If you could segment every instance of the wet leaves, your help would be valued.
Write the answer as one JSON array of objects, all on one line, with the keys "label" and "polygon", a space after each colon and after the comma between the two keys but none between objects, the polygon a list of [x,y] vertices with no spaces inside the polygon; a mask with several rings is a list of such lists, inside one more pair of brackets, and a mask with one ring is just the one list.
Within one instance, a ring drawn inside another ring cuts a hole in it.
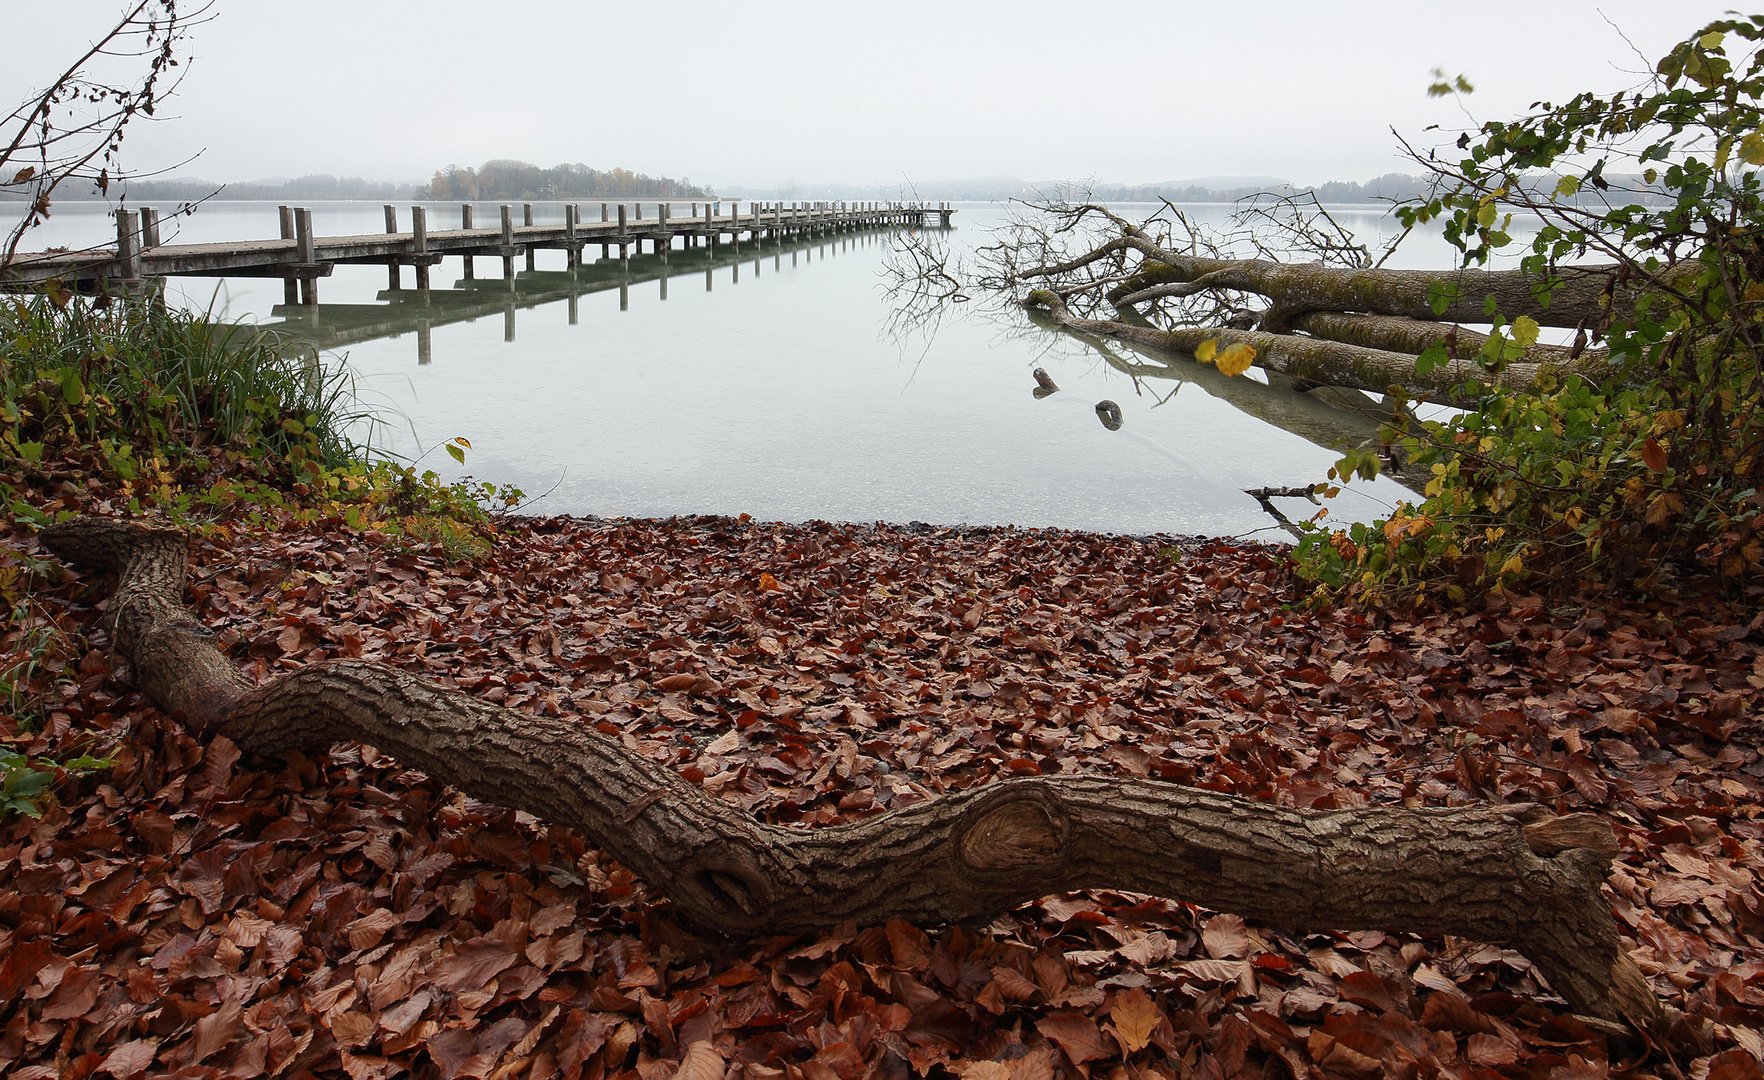
[{"label": "wet leaves", "polygon": [[[190,588],[194,614],[243,669],[262,676],[345,655],[400,665],[508,706],[589,724],[763,819],[796,827],[826,826],[1013,775],[1079,772],[1171,780],[1302,807],[1529,802],[1608,815],[1621,837],[1611,896],[1637,965],[1706,1042],[1691,1075],[1754,1075],[1764,1047],[1764,845],[1756,716],[1764,675],[1764,619],[1704,598],[1646,611],[1607,596],[1552,610],[1523,595],[1426,617],[1299,611],[1279,551],[1224,543],[1008,530],[766,525],[723,519],[594,522],[516,521],[490,558],[468,565],[344,526],[226,530],[195,546]],[[699,939],[589,839],[466,797],[360,744],[277,764],[244,761],[226,739],[200,740],[141,702],[96,624],[106,583],[70,572],[38,594],[70,644],[33,675],[43,721],[34,731],[0,720],[6,744],[33,755],[112,754],[110,774],[64,784],[44,819],[0,825],[0,1070],[11,1076],[396,1076],[616,1080],[896,1080],[935,1073],[973,1080],[1170,1080],[1185,1076],[1628,1075],[1661,1062],[1565,1016],[1523,958],[1499,945],[1358,931],[1296,939],[1246,918],[1113,891],[1047,897],[982,928],[890,924],[736,945]],[[13,531],[7,556],[31,556],[31,540]]]}]

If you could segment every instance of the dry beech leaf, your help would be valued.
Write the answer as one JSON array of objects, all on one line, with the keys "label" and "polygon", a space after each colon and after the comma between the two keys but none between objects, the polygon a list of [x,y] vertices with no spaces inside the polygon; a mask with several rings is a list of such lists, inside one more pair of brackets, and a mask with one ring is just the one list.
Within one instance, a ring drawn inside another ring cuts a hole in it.
[{"label": "dry beech leaf", "polygon": [[1045,1016],[1036,1021],[1036,1028],[1045,1037],[1058,1044],[1075,1066],[1110,1055],[1110,1051],[1104,1046],[1102,1033],[1093,1019],[1081,1013],[1066,1011]]},{"label": "dry beech leaf", "polygon": [[1162,1012],[1151,998],[1140,989],[1134,988],[1118,996],[1109,1014],[1116,1037],[1123,1045],[1127,1053],[1136,1053],[1150,1043],[1151,1036],[1163,1018]]},{"label": "dry beech leaf", "polygon": [[725,1072],[725,1061],[709,1041],[693,1042],[686,1050],[679,1066],[671,1080],[723,1080]]},{"label": "dry beech leaf", "polygon": [[1208,919],[1203,927],[1202,938],[1208,954],[1214,958],[1225,959],[1240,958],[1247,954],[1250,944],[1243,917],[1232,914],[1220,914]]}]

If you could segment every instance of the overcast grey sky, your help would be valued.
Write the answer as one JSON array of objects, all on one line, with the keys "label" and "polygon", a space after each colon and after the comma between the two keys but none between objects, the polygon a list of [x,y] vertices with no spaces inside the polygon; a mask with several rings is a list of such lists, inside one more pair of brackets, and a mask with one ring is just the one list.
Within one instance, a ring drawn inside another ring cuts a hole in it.
[{"label": "overcast grey sky", "polygon": [[[178,174],[230,181],[321,172],[388,180],[425,181],[436,167],[503,157],[627,168],[721,186],[835,182],[886,184],[988,175],[1142,183],[1215,174],[1279,175],[1304,184],[1404,169],[1390,128],[1427,142],[1426,125],[1465,126],[1459,103],[1424,96],[1431,67],[1468,75],[1478,90],[1464,102],[1478,119],[1510,116],[1537,99],[1632,85],[1649,62],[1727,7],[1698,0],[1543,0],[1455,3],[1210,0],[1206,2],[950,2],[670,4],[352,0],[216,0],[213,20],[192,33],[187,77],[163,120],[131,134],[125,163],[140,170],[201,154]],[[72,57],[122,5],[116,0],[5,0],[0,95],[10,106]]]}]

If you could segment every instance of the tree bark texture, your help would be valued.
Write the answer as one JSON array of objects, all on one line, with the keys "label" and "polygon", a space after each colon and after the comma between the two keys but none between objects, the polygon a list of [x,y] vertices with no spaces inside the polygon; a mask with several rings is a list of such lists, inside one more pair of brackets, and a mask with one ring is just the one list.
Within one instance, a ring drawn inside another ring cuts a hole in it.
[{"label": "tree bark texture", "polygon": [[764,824],[584,724],[504,709],[380,664],[345,660],[314,664],[257,686],[241,675],[182,607],[188,539],[174,527],[83,517],[44,529],[42,543],[62,558],[119,575],[105,615],[117,652],[134,666],[138,684],[168,713],[259,756],[321,752],[336,740],[364,741],[470,795],[578,829],[672,901],[690,921],[708,930],[743,936],[805,931],[856,921],[983,922],[1051,892],[1103,887],[1147,893],[1236,912],[1293,932],[1374,928],[1505,942],[1522,951],[1577,1012],[1661,1031],[1664,1013],[1621,944],[1611,909],[1599,891],[1617,844],[1608,824],[1590,814],[1556,818],[1536,807],[1303,811],[1148,779],[1060,776],[1003,781],[833,827],[806,829]]},{"label": "tree bark texture", "polygon": [[1221,348],[1242,342],[1256,349],[1255,365],[1307,382],[1383,393],[1397,385],[1416,397],[1461,408],[1476,408],[1478,390],[1492,383],[1514,389],[1531,388],[1540,373],[1540,365],[1515,363],[1495,375],[1475,360],[1450,360],[1425,375],[1417,374],[1415,354],[1307,336],[1266,331],[1192,327],[1166,330],[1122,321],[1083,318],[1072,314],[1064,300],[1053,290],[1037,289],[1026,295],[1025,304],[1047,310],[1057,325],[1161,350],[1191,354],[1204,342],[1215,341]]},{"label": "tree bark texture", "polygon": [[[1137,250],[1146,258],[1138,274],[1109,291],[1109,300],[1119,303],[1133,293],[1158,284],[1194,282],[1205,275],[1208,288],[1248,291],[1270,298],[1278,315],[1289,318],[1311,311],[1361,312],[1423,320],[1476,323],[1488,322],[1488,300],[1508,320],[1527,314],[1541,326],[1596,329],[1612,311],[1632,308],[1637,291],[1621,279],[1616,266],[1560,266],[1554,271],[1560,287],[1550,292],[1547,305],[1533,292],[1537,281],[1519,271],[1463,269],[1447,271],[1342,268],[1289,264],[1263,259],[1236,260],[1184,255],[1161,248],[1133,229],[1119,241],[1122,247]],[[1442,283],[1456,287],[1455,296],[1443,311],[1435,311],[1430,302],[1432,291]]]}]

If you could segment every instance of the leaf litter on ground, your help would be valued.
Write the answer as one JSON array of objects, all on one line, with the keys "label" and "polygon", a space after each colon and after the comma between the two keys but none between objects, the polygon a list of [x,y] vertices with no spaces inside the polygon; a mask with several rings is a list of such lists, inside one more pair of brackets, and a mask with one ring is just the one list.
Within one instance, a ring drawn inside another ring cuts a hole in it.
[{"label": "leaf litter on ground", "polygon": [[[667,520],[511,519],[489,556],[472,563],[341,523],[222,524],[193,545],[189,603],[223,650],[259,679],[333,656],[378,659],[503,705],[587,723],[761,819],[808,828],[832,825],[1010,776],[1074,773],[1148,777],[1301,807],[1448,806],[1521,801],[1608,815],[1622,840],[1610,895],[1633,955],[1657,992],[1708,1040],[1695,1059],[1645,1058],[1568,1014],[1519,954],[1490,943],[1355,931],[1305,936],[1172,900],[1105,890],[1044,898],[979,929],[893,923],[739,944],[703,941],[589,838],[462,795],[360,743],[278,763],[250,763],[225,739],[188,732],[142,700],[96,626],[108,583],[82,570],[47,571],[32,598],[62,644],[26,680],[41,723],[0,720],[5,745],[36,757],[110,756],[108,773],[65,780],[40,821],[18,815],[0,828],[0,1072],[15,1078],[308,1076],[627,1080],[884,1080],[951,1075],[967,1080],[1161,1080],[1192,1076],[1757,1076],[1764,1053],[1764,856],[1757,704],[1764,681],[1764,617],[1702,597],[1644,607],[1602,592],[1557,609],[1522,594],[1428,615],[1295,607],[1302,594],[1279,549],[1220,540],[1118,537],[1051,530],[755,522],[702,516]],[[0,563],[29,567],[42,557],[25,527],[8,523]],[[8,626],[4,649],[24,649],[28,627]],[[91,508],[69,484],[58,508]]]}]

